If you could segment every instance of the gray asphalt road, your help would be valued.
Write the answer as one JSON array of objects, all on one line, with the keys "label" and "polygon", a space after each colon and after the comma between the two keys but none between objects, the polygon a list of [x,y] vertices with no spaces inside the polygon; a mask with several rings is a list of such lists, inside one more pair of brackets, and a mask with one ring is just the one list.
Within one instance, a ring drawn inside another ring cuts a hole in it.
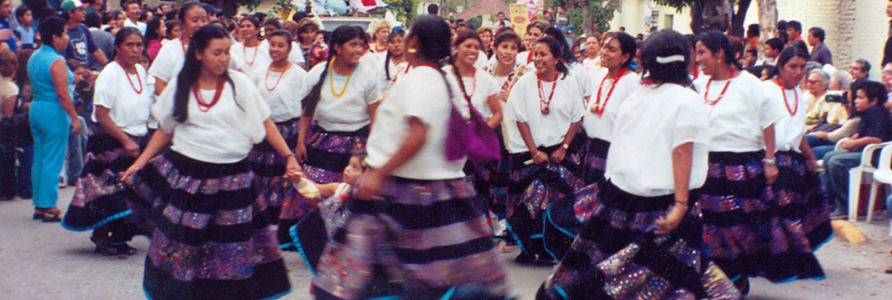
[{"label": "gray asphalt road", "polygon": [[[88,239],[90,232],[74,232],[63,229],[58,223],[48,224],[30,220],[33,209],[30,201],[0,202],[0,299],[145,299],[141,285],[143,266],[148,240],[140,237],[130,244],[141,251],[127,260],[92,253],[93,245]],[[892,299],[892,275],[884,274],[883,270],[892,264],[892,256],[888,253],[892,240],[888,235],[889,223],[886,218],[869,224],[857,223],[868,238],[868,243],[852,245],[837,237],[817,252],[827,275],[827,280],[805,280],[782,284],[773,284],[762,279],[752,279],[752,292],[747,299],[754,300],[795,299]],[[532,299],[539,285],[551,271],[550,267],[529,267],[516,265],[511,260],[517,253],[503,255],[516,294],[522,299]],[[285,299],[313,299],[308,293],[310,276],[299,255],[295,253],[285,253],[294,289]],[[65,210],[71,198],[73,187],[61,191],[59,207]]]}]

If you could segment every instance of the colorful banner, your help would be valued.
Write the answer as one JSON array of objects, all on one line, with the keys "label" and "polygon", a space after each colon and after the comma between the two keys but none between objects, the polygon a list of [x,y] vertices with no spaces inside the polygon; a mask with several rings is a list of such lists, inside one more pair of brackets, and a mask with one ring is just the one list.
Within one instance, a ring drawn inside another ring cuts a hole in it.
[{"label": "colorful banner", "polygon": [[528,9],[526,5],[513,3],[509,4],[510,12],[510,21],[514,30],[520,37],[524,36],[526,32],[526,28],[530,21],[528,17]]}]

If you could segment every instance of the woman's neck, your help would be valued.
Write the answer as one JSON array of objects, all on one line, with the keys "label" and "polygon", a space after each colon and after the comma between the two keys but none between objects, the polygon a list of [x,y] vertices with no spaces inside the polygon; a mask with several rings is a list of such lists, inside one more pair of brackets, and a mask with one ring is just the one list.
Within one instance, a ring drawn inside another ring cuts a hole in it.
[{"label": "woman's neck", "polygon": [[134,73],[136,72],[135,65],[128,63],[126,60],[122,59],[118,59],[116,60],[127,73]]},{"label": "woman's neck", "polygon": [[301,47],[304,48],[308,48],[312,46],[313,42],[313,40],[306,41],[301,40],[300,43]]},{"label": "woman's neck", "polygon": [[215,89],[220,79],[221,81],[221,76],[213,73],[202,67],[199,77],[197,81],[201,89]]},{"label": "woman's neck", "polygon": [[546,82],[551,82],[555,80],[556,74],[557,71],[553,68],[548,68],[546,69],[540,70],[537,74],[539,78],[539,80]]},{"label": "woman's neck", "polygon": [[279,71],[287,68],[289,64],[289,60],[288,62],[287,57],[284,59],[279,60],[271,62],[270,68],[275,71]]},{"label": "woman's neck", "polygon": [[260,44],[260,40],[256,38],[247,38],[246,40],[245,38],[244,45],[246,47],[256,47]]},{"label": "woman's neck", "polygon": [[509,75],[512,70],[514,66],[510,64],[505,64],[500,61],[497,61],[495,69],[495,76],[498,77],[504,77]]},{"label": "woman's neck", "polygon": [[592,60],[598,58],[598,53],[595,53],[591,54],[587,54],[586,58]]},{"label": "woman's neck", "polygon": [[403,55],[395,56],[397,55],[391,55],[390,57],[391,61],[395,64],[399,64],[405,62],[405,56]]},{"label": "woman's neck", "polygon": [[462,61],[458,61],[454,63],[457,70],[461,77],[473,77],[475,73],[475,69],[472,64],[468,64],[467,62]]},{"label": "woman's neck", "polygon": [[783,77],[778,77],[778,79],[781,84],[783,89],[788,90],[793,89],[797,86],[798,82],[796,81],[789,80]]},{"label": "woman's neck", "polygon": [[184,45],[188,45],[191,41],[191,34],[187,35],[188,34],[182,34],[180,38],[182,42]]},{"label": "woman's neck", "polygon": [[346,63],[343,59],[339,59],[335,58],[333,62],[331,67],[335,74],[342,75],[348,75],[352,73],[354,69],[357,65]]},{"label": "woman's neck", "polygon": [[374,50],[378,51],[377,50],[382,48],[386,48],[386,39],[379,39],[375,41],[375,45],[376,49]]},{"label": "woman's neck", "polygon": [[619,72],[623,69],[622,66],[618,66],[620,67],[610,67],[608,68],[608,72],[606,76],[607,79],[612,79],[619,75]]},{"label": "woman's neck", "polygon": [[721,81],[730,79],[735,74],[736,70],[737,69],[728,65],[720,65],[717,69],[715,73],[716,74],[712,74],[712,79],[715,80]]}]

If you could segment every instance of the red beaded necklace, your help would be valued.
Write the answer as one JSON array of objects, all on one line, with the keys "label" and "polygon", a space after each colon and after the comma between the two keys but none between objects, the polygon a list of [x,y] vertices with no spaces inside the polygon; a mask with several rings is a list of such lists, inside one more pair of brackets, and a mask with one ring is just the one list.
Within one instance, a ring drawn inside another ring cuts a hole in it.
[{"label": "red beaded necklace", "polygon": [[247,65],[250,67],[251,66],[253,66],[254,62],[256,62],[257,53],[260,51],[258,51],[259,46],[257,47],[253,47],[255,50],[253,56],[252,61],[249,62],[247,59],[247,50],[248,46],[246,44],[243,48],[243,56]]},{"label": "red beaded necklace", "polygon": [[793,109],[790,108],[787,98],[786,94],[785,89],[780,81],[779,77],[775,82],[776,82],[781,89],[781,90],[783,97],[785,106],[788,112],[791,116],[795,115],[798,110],[798,93],[795,92],[795,86],[793,90],[794,92],[795,100]]},{"label": "red beaded necklace", "polygon": [[714,109],[717,104],[723,97],[725,93],[729,87],[732,80],[736,74],[735,70],[732,70],[731,76],[730,76],[716,100],[709,100],[707,99],[709,92],[709,88],[713,79],[714,78],[710,78],[707,82],[704,95],[704,104],[711,106],[710,110],[707,115],[711,115],[712,110]]},{"label": "red beaded necklace", "polygon": [[552,100],[554,93],[556,89],[556,86],[558,79],[559,72],[555,72],[554,81],[553,79],[552,89],[549,96],[546,101],[545,97],[541,79],[537,73],[537,80],[539,96],[540,104],[540,110],[542,114],[548,114],[550,111],[549,106]]},{"label": "red beaded necklace", "polygon": [[603,78],[599,86],[596,100],[594,104],[589,110],[594,113],[599,117],[604,113],[607,104],[618,82],[625,74],[627,69],[623,68],[617,74],[612,83],[604,101],[603,105],[601,105],[601,98],[602,88],[604,83],[607,79],[607,75]]},{"label": "red beaded necklace", "polygon": [[135,72],[138,80],[139,89],[134,85],[130,76],[123,64],[122,65],[121,61],[117,61],[118,63],[124,71],[125,75],[127,78],[129,83],[132,88],[137,94],[141,94],[143,90],[143,86],[139,75],[139,71]]},{"label": "red beaded necklace", "polygon": [[277,79],[275,84],[271,89],[268,85],[268,78],[272,68],[271,64],[267,71],[264,82],[265,86],[268,91],[272,91],[275,90],[281,80],[285,75],[286,72],[290,69],[291,65],[291,63],[286,61],[286,65],[278,79]]},{"label": "red beaded necklace", "polygon": [[199,110],[203,112],[207,112],[216,104],[217,104],[221,96],[225,82],[221,77],[216,84],[214,97],[210,103],[205,102],[201,94],[200,88],[198,82],[192,85],[193,93],[196,98]]}]

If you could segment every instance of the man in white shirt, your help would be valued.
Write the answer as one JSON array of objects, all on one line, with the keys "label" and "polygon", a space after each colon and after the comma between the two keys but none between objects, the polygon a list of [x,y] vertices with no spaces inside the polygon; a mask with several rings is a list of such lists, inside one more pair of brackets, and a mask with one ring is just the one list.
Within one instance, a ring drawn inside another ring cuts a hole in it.
[{"label": "man in white shirt", "polygon": [[142,34],[145,34],[146,28],[146,24],[138,21],[139,16],[140,18],[141,11],[139,2],[135,0],[131,0],[124,3],[122,7],[127,17],[124,23],[124,27],[131,27],[138,28]]}]

